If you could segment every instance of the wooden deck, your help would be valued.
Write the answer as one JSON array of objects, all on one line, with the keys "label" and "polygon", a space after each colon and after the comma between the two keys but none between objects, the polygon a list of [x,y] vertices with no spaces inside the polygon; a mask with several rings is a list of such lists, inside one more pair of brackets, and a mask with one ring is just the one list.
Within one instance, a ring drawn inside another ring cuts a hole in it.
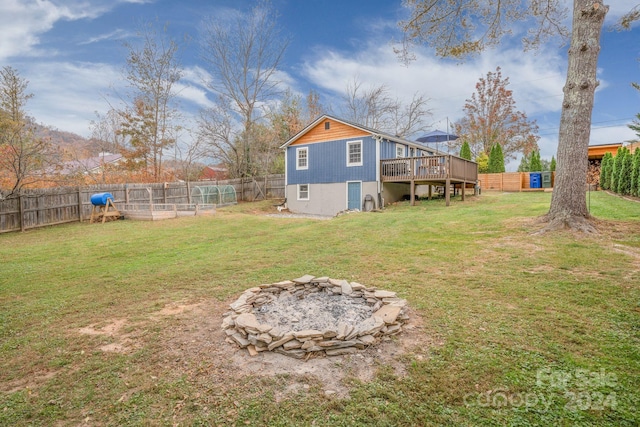
[{"label": "wooden deck", "polygon": [[[380,167],[382,182],[411,183],[411,203],[414,204],[415,185],[440,185],[448,189],[451,185],[465,187],[469,184],[476,184],[478,177],[477,163],[463,159],[459,157],[450,155],[411,157],[382,160]],[[445,196],[448,207],[450,195],[445,189]],[[464,201],[464,190],[461,195]]]}]

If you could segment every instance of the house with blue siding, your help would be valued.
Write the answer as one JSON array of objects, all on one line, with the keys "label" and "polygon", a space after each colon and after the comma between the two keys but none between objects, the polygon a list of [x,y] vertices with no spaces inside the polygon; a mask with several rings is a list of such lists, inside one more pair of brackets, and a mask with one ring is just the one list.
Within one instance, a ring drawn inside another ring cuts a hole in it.
[{"label": "house with blue siding", "polygon": [[[422,159],[439,153],[420,143],[394,136],[328,115],[323,115],[290,139],[282,147],[285,151],[285,178],[287,207],[292,212],[332,216],[343,210],[366,210],[379,208],[386,204],[394,202],[409,194],[414,195],[414,181],[406,179],[396,182],[383,182],[380,168],[386,166],[380,161],[398,159]],[[401,163],[386,165],[398,173],[407,173],[411,168],[411,164]]]}]

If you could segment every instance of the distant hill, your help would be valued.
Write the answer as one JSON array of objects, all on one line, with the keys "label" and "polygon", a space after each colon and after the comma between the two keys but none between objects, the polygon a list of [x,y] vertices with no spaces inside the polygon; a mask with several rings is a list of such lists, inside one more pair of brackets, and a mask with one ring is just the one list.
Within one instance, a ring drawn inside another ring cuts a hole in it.
[{"label": "distant hill", "polygon": [[70,132],[57,130],[54,128],[36,124],[36,135],[39,137],[48,138],[54,146],[59,148],[73,157],[82,158],[96,156],[102,151],[100,141],[93,139],[89,139],[77,134]]}]

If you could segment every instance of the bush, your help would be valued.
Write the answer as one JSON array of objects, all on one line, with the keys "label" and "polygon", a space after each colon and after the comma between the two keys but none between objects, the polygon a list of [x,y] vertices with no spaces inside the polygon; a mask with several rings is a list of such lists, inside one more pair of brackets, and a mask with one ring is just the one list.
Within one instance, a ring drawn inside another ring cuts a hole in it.
[{"label": "bush", "polygon": [[607,152],[604,156],[601,163],[600,174],[599,178],[600,186],[602,189],[606,190],[610,188],[612,161],[613,158],[611,154]]},{"label": "bush", "polygon": [[460,151],[460,157],[464,159],[471,160],[472,156],[471,152],[470,147],[467,141],[464,141]]},{"label": "bush", "polygon": [[632,157],[629,150],[625,147],[622,151],[622,158],[621,158],[619,174],[617,180],[617,192],[622,195],[630,195],[631,183]]},{"label": "bush", "polygon": [[640,172],[640,148],[636,148],[634,155],[632,156],[632,160],[630,192],[631,196],[640,196],[639,192]]}]

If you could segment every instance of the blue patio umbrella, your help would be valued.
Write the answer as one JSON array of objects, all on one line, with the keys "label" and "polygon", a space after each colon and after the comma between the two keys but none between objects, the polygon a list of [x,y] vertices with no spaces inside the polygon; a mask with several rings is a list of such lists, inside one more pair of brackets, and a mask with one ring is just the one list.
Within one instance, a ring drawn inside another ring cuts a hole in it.
[{"label": "blue patio umbrella", "polygon": [[418,142],[429,143],[434,142],[438,143],[439,142],[443,142],[455,140],[459,138],[457,135],[451,134],[438,130],[434,130],[417,139]]}]

